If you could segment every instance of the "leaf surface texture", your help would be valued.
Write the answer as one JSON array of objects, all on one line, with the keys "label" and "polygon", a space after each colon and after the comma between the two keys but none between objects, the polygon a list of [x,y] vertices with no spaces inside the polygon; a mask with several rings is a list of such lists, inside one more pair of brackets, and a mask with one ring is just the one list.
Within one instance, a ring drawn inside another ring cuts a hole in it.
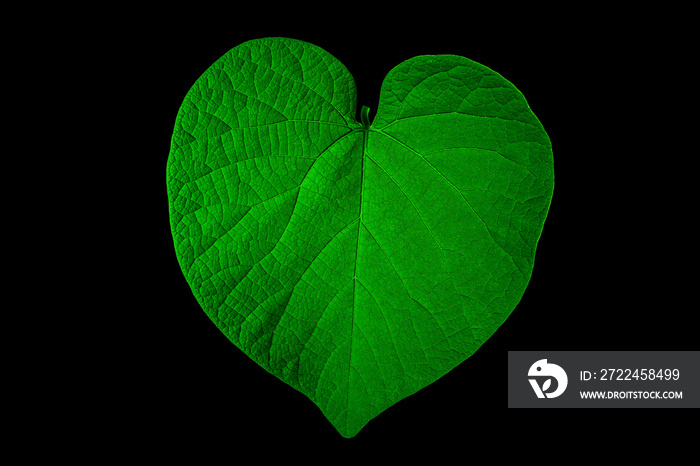
[{"label": "leaf surface texture", "polygon": [[248,41],[230,50],[199,78],[188,93],[177,115],[166,172],[171,225],[178,262],[197,300],[219,330],[258,364],[310,398],[344,437],[351,437],[386,408],[435,381],[471,355],[495,332],[519,302],[531,276],[535,252],[554,188],[551,142],[521,93],[500,75],[464,57],[449,55],[419,56],[399,64],[384,78],[376,117],[371,126],[355,120],[357,93],[352,76],[338,60],[317,46],[288,38],[268,38]]}]

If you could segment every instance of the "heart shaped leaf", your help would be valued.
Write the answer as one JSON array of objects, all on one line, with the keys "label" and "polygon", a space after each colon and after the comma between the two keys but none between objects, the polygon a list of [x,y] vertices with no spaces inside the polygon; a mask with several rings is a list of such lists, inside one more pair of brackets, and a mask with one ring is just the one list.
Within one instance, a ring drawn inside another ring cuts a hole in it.
[{"label": "heart shaped leaf", "polygon": [[356,122],[356,88],[352,77],[341,63],[317,46],[286,38],[268,38],[249,41],[229,51],[203,74],[188,93],[177,116],[167,168],[170,219],[177,257],[191,289],[207,315],[235,345],[268,371],[311,398],[343,436],[351,437],[380,412],[438,379],[474,353],[506,319],[522,297],[531,275],[536,249],[553,191],[553,165],[550,141],[520,92],[500,75],[464,57],[449,55],[419,56],[399,64],[384,78],[376,118],[370,126],[366,107],[361,110],[361,122]]}]

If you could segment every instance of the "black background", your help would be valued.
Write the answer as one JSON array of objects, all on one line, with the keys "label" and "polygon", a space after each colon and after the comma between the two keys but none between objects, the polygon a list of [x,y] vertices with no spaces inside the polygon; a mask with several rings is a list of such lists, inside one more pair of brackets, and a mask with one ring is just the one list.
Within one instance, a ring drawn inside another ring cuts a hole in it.
[{"label": "black background", "polygon": [[[103,415],[98,403],[96,419],[127,423],[124,443],[179,442],[184,446],[203,435],[215,447],[252,449],[262,456],[280,445],[294,445],[302,452],[321,444],[356,451],[367,446],[383,446],[384,450],[458,445],[462,450],[483,438],[507,438],[532,428],[532,419],[507,409],[506,367],[508,350],[697,350],[697,339],[685,321],[691,310],[681,299],[690,285],[677,266],[689,254],[688,235],[675,209],[691,214],[680,205],[685,193],[673,181],[682,167],[668,162],[674,151],[673,117],[663,117],[678,97],[659,57],[665,53],[654,30],[621,29],[624,19],[573,22],[514,17],[490,26],[500,15],[459,17],[456,23],[424,18],[417,12],[399,27],[361,21],[327,25],[324,19],[302,23],[239,16],[212,24],[196,15],[155,25],[153,20],[119,29],[109,63],[119,63],[111,72],[128,91],[114,100],[130,117],[118,127],[127,143],[115,167],[129,195],[118,208],[130,222],[114,225],[119,263],[125,267],[110,286],[119,312],[112,323],[121,330],[108,343],[113,351],[112,381],[101,388],[108,391],[118,386],[117,413]],[[522,92],[552,141],[555,169],[555,193],[537,252],[533,276],[522,300],[504,324],[474,355],[438,381],[393,406],[369,423],[354,439],[343,439],[311,401],[252,362],[211,323],[192,295],[175,258],[168,220],[165,168],[176,113],[192,83],[221,55],[247,39],[282,36],[308,41],[328,51],[348,68],[358,87],[358,106],[367,105],[375,114],[381,82],[389,70],[402,61],[420,54],[455,54],[468,57],[500,73]],[[629,428],[634,425],[627,415],[623,422]]]}]

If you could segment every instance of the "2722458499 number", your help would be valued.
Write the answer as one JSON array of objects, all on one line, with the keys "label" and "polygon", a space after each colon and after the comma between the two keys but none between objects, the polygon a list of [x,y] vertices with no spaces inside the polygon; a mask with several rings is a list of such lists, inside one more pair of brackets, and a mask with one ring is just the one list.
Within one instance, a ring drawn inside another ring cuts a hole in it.
[{"label": "2722458499 number", "polygon": [[[680,376],[679,369],[620,369],[611,368],[607,369],[601,369],[597,372],[581,371],[580,376],[580,380],[587,381],[593,379],[613,381],[640,380],[679,380]],[[601,377],[597,377],[599,372]]]}]

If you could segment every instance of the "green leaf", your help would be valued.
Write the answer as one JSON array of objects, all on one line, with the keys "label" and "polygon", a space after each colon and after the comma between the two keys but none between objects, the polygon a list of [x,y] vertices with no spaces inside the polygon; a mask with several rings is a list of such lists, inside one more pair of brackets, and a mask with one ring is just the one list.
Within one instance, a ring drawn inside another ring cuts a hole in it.
[{"label": "green leaf", "polygon": [[505,320],[521,298],[532,273],[535,252],[553,192],[553,166],[550,140],[520,92],[500,75],[464,57],[449,55],[419,56],[397,65],[384,79],[375,121],[370,125],[366,107],[356,122],[356,89],[352,76],[340,62],[317,46],[286,38],[267,38],[246,42],[229,51],[203,74],[188,93],[177,116],[167,170],[170,219],[177,257],[192,291],[211,320],[238,347],[261,366],[310,398],[344,437],[350,437],[387,408],[440,378],[475,352]]}]

